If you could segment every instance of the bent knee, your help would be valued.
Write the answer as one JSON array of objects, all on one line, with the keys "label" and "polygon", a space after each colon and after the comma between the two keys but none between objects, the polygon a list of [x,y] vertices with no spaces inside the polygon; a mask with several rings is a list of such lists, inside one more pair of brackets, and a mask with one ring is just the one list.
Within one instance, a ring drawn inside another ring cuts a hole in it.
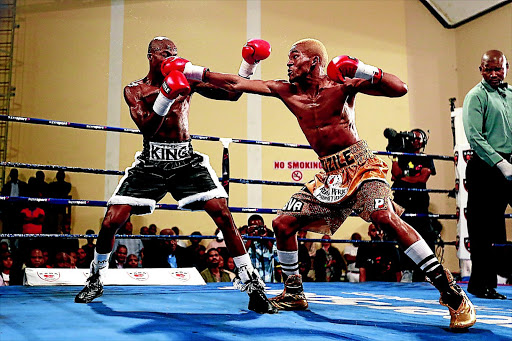
[{"label": "bent knee", "polygon": [[381,227],[387,227],[387,226],[391,227],[396,226],[400,219],[398,215],[393,211],[389,209],[385,210],[382,210],[376,211],[372,213],[370,219],[371,217],[372,222],[380,226]]},{"label": "bent knee", "polygon": [[293,234],[296,230],[297,223],[297,219],[295,217],[284,215],[280,215],[273,219],[272,224],[273,229],[275,234],[276,234],[276,237],[280,237],[287,236]]}]

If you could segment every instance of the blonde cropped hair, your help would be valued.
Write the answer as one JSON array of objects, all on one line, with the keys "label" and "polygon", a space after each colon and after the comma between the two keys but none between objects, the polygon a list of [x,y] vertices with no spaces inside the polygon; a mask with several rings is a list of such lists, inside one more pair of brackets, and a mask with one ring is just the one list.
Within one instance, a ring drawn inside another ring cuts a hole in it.
[{"label": "blonde cropped hair", "polygon": [[302,39],[294,43],[292,46],[300,45],[304,47],[305,52],[310,56],[318,56],[320,59],[320,64],[324,69],[327,65],[328,59],[328,55],[325,47],[322,42],[318,40],[310,38],[305,38],[307,39]]}]

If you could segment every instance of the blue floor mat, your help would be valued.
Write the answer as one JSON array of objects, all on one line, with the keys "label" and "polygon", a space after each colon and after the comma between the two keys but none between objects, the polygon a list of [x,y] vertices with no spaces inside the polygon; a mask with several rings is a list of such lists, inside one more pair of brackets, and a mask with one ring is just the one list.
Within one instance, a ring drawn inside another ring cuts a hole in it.
[{"label": "blue floor mat", "polygon": [[[493,340],[512,340],[512,286],[499,287],[498,291],[508,296],[509,300],[485,300],[469,295],[476,307],[478,320],[476,325],[465,332],[455,333],[449,330],[449,311],[438,303],[439,293],[428,283],[398,283],[368,282],[364,283],[304,283],[310,305],[307,311],[281,312],[275,315],[261,315],[247,310],[248,296],[223,283],[193,286],[107,286],[103,297],[90,304],[77,304],[72,300],[81,287],[0,287],[0,340],[89,340],[254,340],[368,340]],[[283,284],[268,284],[268,293],[271,297],[281,292]]]}]

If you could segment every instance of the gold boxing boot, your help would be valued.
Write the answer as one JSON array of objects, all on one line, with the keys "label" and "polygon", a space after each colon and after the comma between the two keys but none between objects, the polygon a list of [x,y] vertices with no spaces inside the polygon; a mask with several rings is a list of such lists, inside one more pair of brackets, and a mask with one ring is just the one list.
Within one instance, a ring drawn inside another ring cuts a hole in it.
[{"label": "gold boxing boot", "polygon": [[282,293],[275,297],[269,299],[270,303],[275,307],[280,310],[304,310],[308,308],[308,303],[305,296],[302,284],[301,275],[290,275],[286,280],[284,285],[284,289]]},{"label": "gold boxing boot", "polygon": [[[476,321],[476,313],[473,305],[463,290],[458,286],[449,270],[445,269],[445,271],[451,290],[441,294],[439,301],[441,305],[446,306],[449,310],[451,316],[450,325],[450,329],[465,329],[474,325]],[[461,303],[457,306],[453,307],[457,302]],[[459,301],[461,297],[463,301]]]}]

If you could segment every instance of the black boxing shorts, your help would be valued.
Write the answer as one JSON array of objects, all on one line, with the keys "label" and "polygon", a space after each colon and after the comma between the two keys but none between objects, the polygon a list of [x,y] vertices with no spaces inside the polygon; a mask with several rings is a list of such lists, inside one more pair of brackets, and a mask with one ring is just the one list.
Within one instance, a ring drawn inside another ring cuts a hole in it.
[{"label": "black boxing shorts", "polygon": [[228,198],[227,193],[221,185],[215,172],[209,163],[209,156],[194,152],[190,141],[167,143],[144,141],[144,151],[136,153],[134,164],[126,169],[125,174],[118,185],[107,205],[132,205],[132,213],[138,215],[152,213],[157,203],[169,192],[178,203],[179,209],[201,209],[203,202],[216,198]]}]

